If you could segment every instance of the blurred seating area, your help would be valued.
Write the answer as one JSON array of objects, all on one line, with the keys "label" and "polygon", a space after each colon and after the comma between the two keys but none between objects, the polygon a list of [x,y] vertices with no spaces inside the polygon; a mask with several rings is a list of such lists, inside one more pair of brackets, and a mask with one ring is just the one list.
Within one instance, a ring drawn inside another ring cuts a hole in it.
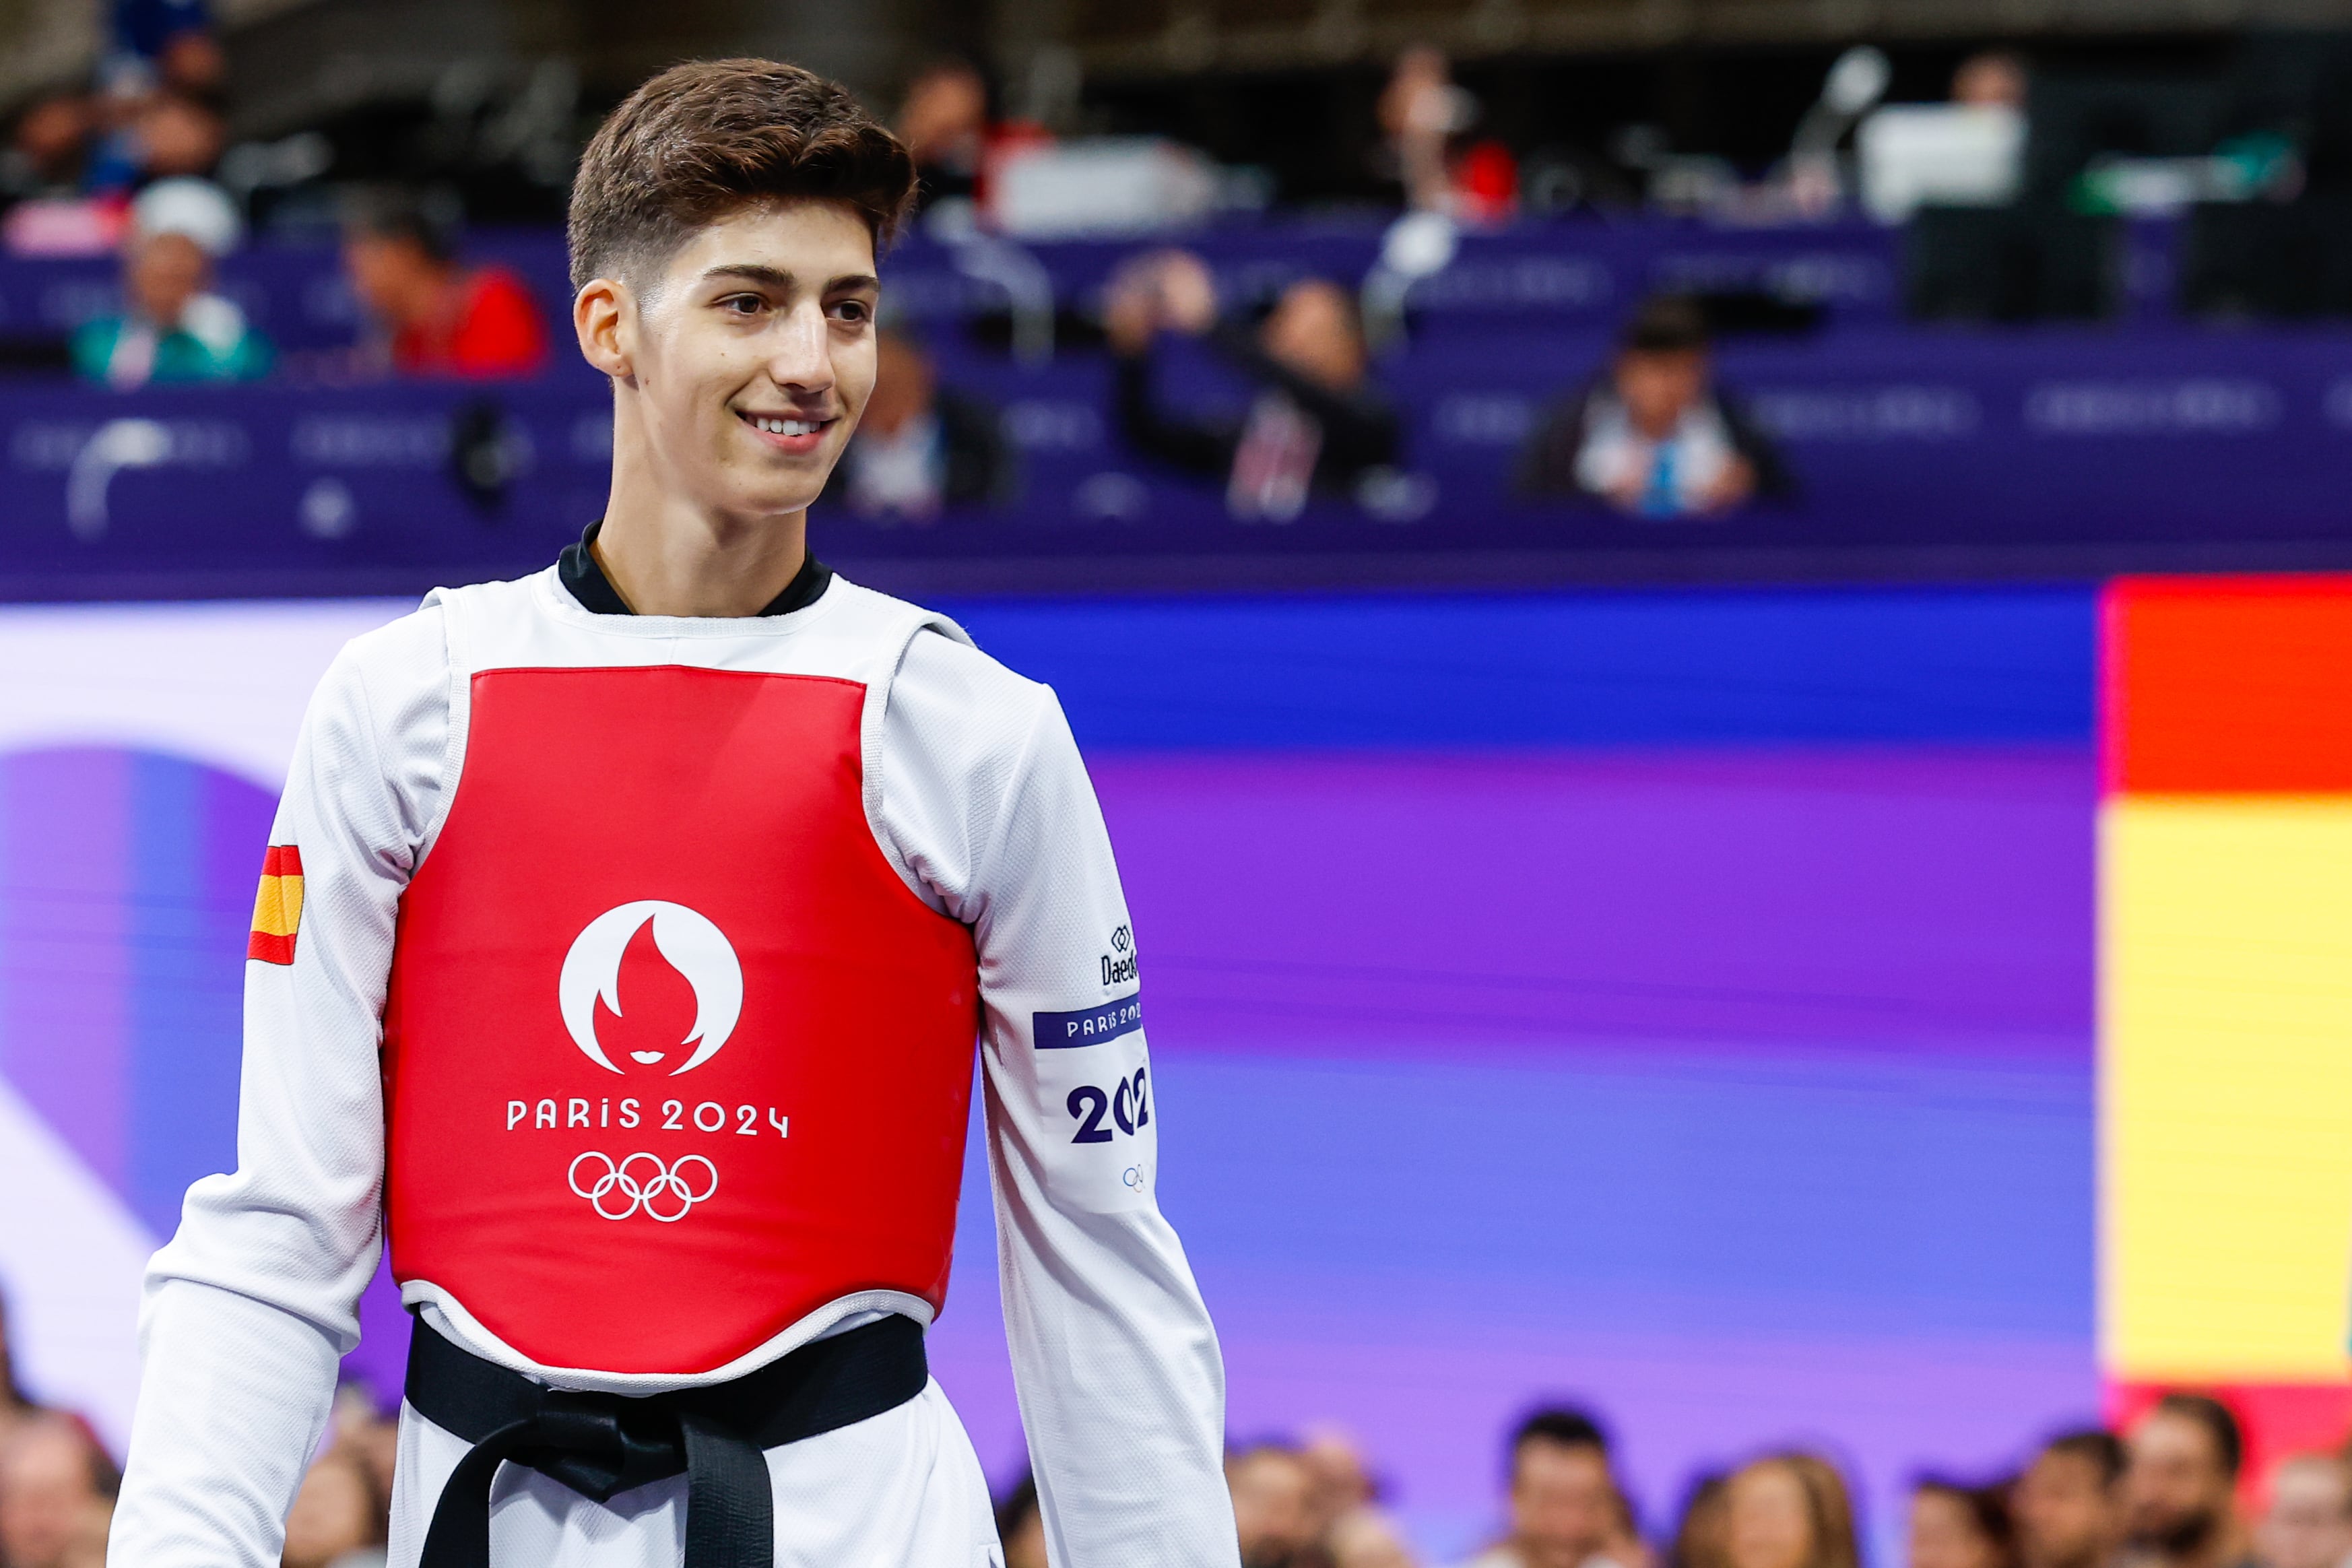
[{"label": "blurred seating area", "polygon": [[[1657,77],[1650,119],[1628,90],[1538,111],[1538,89],[1591,79],[1595,64],[1368,44],[1289,96],[1351,106],[1346,121],[1284,136],[1281,93],[1228,72],[1218,102],[1087,74],[1083,49],[1038,48],[1023,74],[920,56],[887,87],[923,175],[920,216],[885,263],[888,337],[882,397],[821,509],[823,549],[905,588],[1200,582],[2029,573],[2341,564],[2335,458],[2351,435],[2352,179],[2352,33],[2250,31],[2201,40],[1849,47],[1748,59],[1754,100],[1706,113],[1675,109],[1672,57],[1625,57],[1620,75]],[[26,594],[136,576],[151,592],[197,592],[263,571],[287,591],[394,591],[541,564],[601,506],[603,390],[564,341],[562,191],[598,99],[562,60],[461,58],[353,107],[247,111],[232,66],[275,22],[230,26],[199,0],[121,0],[88,77],[22,93],[0,179],[0,456],[30,527],[0,540],[0,576]]]},{"label": "blurred seating area", "polygon": [[[1066,586],[1173,558],[1402,561],[1517,551],[1590,563],[1672,557],[1711,574],[1723,552],[1778,552],[1832,562],[1954,552],[2011,570],[2136,568],[2219,549],[2243,565],[2326,563],[2352,409],[2341,331],[2276,326],[2213,332],[2153,311],[2127,325],[1954,333],[1901,319],[1902,236],[1862,220],[1748,230],[1681,219],[1527,221],[1493,232],[1300,217],[1234,223],[1166,241],[909,237],[885,263],[893,389],[818,515],[831,556],[959,573],[976,561],[1049,564]],[[170,228],[140,237],[130,260],[46,258],[0,261],[0,311],[21,374],[0,377],[0,452],[26,523],[0,542],[0,574],[299,574],[301,591],[410,591],[442,574],[541,565],[603,505],[606,394],[561,336],[563,254],[552,231],[418,231],[412,214],[338,244],[252,244],[218,257]],[[1335,366],[1383,434],[1349,435],[1328,406],[1286,449],[1309,482],[1235,479],[1241,450],[1268,455],[1266,411],[1315,395],[1283,388],[1274,342]],[[1633,347],[1662,308],[1683,321],[1677,385],[1643,436],[1614,414]],[[186,325],[163,332],[127,305],[159,271],[188,300]],[[1674,480],[1661,482],[1660,440],[1687,405],[1696,414]],[[1737,450],[1746,478],[1730,490],[1687,483]],[[873,462],[905,418],[919,434],[896,466]],[[1176,258],[1193,298],[1174,310],[1160,296]],[[1581,457],[1586,441],[1615,443],[1614,478]],[[228,323],[207,347],[203,317]]]}]

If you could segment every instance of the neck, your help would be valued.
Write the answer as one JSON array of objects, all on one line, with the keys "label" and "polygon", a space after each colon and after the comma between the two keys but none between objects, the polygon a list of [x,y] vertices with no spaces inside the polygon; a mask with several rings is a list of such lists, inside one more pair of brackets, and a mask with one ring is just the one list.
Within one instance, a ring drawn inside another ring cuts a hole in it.
[{"label": "neck", "polygon": [[2153,1560],[2161,1568],[2229,1568],[2232,1564],[2243,1562],[2250,1552],[2242,1524],[2233,1517],[2226,1517],[2219,1521],[2200,1544],[2187,1550],[2161,1553]]},{"label": "neck", "polygon": [[805,560],[805,509],[781,515],[743,518],[712,512],[670,487],[655,483],[652,471],[625,437],[615,442],[613,482],[604,520],[592,549],[598,564],[623,600],[638,615],[702,617],[755,616],[788,588]]}]

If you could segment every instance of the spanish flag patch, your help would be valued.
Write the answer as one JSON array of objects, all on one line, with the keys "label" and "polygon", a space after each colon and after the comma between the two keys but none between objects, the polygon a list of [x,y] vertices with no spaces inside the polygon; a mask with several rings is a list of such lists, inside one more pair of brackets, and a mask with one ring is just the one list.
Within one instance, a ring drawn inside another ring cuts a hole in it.
[{"label": "spanish flag patch", "polygon": [[303,878],[299,848],[292,845],[271,846],[267,849],[255,907],[247,958],[289,966],[294,962],[297,936],[303,902]]}]

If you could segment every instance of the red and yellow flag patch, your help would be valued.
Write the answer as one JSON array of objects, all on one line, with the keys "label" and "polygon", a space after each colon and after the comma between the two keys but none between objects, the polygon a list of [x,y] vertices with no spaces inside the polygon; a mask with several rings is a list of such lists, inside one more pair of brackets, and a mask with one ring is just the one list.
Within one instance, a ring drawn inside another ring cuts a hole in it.
[{"label": "red and yellow flag patch", "polygon": [[271,846],[267,849],[254,911],[247,958],[289,966],[294,962],[297,937],[303,902],[303,878],[299,848],[292,845]]}]

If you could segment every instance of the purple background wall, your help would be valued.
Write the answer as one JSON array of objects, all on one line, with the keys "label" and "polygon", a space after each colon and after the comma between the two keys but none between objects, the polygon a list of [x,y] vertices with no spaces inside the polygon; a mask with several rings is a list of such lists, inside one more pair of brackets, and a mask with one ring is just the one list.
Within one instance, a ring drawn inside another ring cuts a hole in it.
[{"label": "purple background wall", "polygon": [[[1236,1437],[1339,1421],[1367,1444],[1426,1544],[1465,1548],[1494,1522],[1498,1443],[1509,1421],[1538,1397],[1590,1400],[1614,1426],[1644,1515],[1661,1527],[1695,1472],[1790,1439],[1822,1444],[1853,1466],[1882,1546],[1906,1475],[1922,1466],[1990,1472],[2053,1427],[2097,1414],[2093,1335],[2093,618],[2089,594],[2070,590],[1239,600],[966,608],[983,647],[1056,684],[1090,756],[1133,903],[1163,1117],[1163,1201],[1188,1244],[1227,1348]],[[955,1298],[934,1338],[940,1371],[1000,1478],[1022,1464],[975,1163]]]},{"label": "purple background wall", "polygon": [[[1538,1396],[1590,1399],[1616,1426],[1640,1504],[1659,1523],[1693,1471],[1790,1438],[1822,1442],[1854,1466],[1880,1532],[1912,1467],[1990,1469],[2054,1424],[2092,1415],[2092,598],[2087,589],[1002,603],[959,607],[984,647],[1056,686],[1090,754],[1134,905],[1165,1143],[1164,1202],[1190,1249],[1226,1344],[1236,1436],[1337,1420],[1364,1440],[1424,1541],[1450,1551],[1492,1523],[1497,1443],[1509,1418]],[[231,1159],[237,963],[270,803],[253,786],[176,759],[96,749],[0,756],[0,1069],[160,1235],[186,1181]],[[935,1362],[1000,1482],[1024,1462],[995,1300],[986,1187],[974,1151],[953,1300],[933,1337]],[[380,1296],[355,1370],[391,1387],[405,1323]]]},{"label": "purple background wall", "polygon": [[[1664,1515],[1694,1469],[1790,1438],[1826,1442],[1859,1467],[1883,1526],[1904,1474],[1920,1464],[1990,1470],[2048,1426],[2097,1411],[2091,1332],[2090,760],[2061,748],[1885,754],[1831,748],[1759,755],[1109,758],[1096,767],[1134,900],[1163,1114],[1163,1200],[1191,1248],[1228,1349],[1237,1436],[1337,1420],[1366,1441],[1428,1541],[1463,1546],[1488,1521],[1500,1431],[1539,1394],[1591,1400],[1616,1426],[1644,1510]],[[994,1317],[983,1182],[972,1194],[955,1305],[937,1333],[941,1368],[991,1465],[1015,1471],[1021,1448]]]}]

